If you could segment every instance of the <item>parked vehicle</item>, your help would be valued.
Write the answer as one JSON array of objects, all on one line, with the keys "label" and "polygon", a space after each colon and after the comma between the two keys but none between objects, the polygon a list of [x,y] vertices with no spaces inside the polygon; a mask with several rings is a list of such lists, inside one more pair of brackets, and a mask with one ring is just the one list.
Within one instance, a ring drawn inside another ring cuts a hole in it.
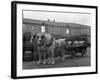
[{"label": "parked vehicle", "polygon": [[67,38],[66,39],[66,54],[72,55],[71,56],[71,58],[74,58],[78,52],[79,54],[80,52],[81,56],[85,56],[86,54],[88,45],[87,44],[87,37],[77,36],[73,36],[75,37]]},{"label": "parked vehicle", "polygon": [[[88,43],[88,39],[87,35],[83,35],[73,36],[68,37],[60,35],[52,35],[56,38],[54,39],[60,39],[65,38],[66,43],[65,50],[66,51],[65,55],[71,55],[71,58],[74,58],[77,54],[78,53],[82,54],[81,55],[81,56],[85,56],[87,52],[87,47],[90,47],[88,45],[89,41]],[[31,43],[30,44],[31,33],[29,32],[25,32],[23,35],[23,60],[26,61],[33,61],[33,60],[37,61],[39,58],[37,46],[35,42],[33,43],[35,44]],[[59,56],[60,52],[59,50],[61,49],[56,49],[55,52],[55,56]]]}]

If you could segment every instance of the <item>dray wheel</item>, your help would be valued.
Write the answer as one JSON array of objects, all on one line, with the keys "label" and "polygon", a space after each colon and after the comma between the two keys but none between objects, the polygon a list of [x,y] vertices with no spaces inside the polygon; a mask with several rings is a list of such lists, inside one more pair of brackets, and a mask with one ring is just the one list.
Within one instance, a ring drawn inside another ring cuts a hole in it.
[{"label": "dray wheel", "polygon": [[72,51],[71,56],[72,59],[74,59],[76,55],[76,51]]},{"label": "dray wheel", "polygon": [[83,49],[81,55],[82,57],[86,55],[86,49]]}]

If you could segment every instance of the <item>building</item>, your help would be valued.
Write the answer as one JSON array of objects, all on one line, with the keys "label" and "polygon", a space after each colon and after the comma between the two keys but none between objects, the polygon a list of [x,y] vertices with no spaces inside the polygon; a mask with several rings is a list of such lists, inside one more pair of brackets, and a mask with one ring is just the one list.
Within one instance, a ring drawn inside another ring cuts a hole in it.
[{"label": "building", "polygon": [[86,35],[90,35],[91,31],[90,30],[90,26],[83,25],[74,23],[70,23],[56,22],[55,20],[51,21],[49,20],[45,21],[39,20],[23,19],[23,32],[29,31],[29,32],[33,30],[37,32],[45,32],[55,35],[70,36],[77,35],[81,35],[85,34]]},{"label": "building", "polygon": [[[23,24],[22,29],[23,27],[23,33],[28,32],[34,31],[37,32],[44,32],[52,34],[56,37],[54,38],[60,38],[58,37],[62,38],[60,37],[66,37],[80,35],[85,35],[83,34],[91,36],[90,35],[90,26],[88,26],[72,23],[68,23],[56,22],[55,20],[53,21],[48,20],[46,21],[38,20],[24,19],[23,20]],[[28,53],[23,53],[23,60],[27,60],[25,61],[30,60],[30,61],[34,60],[38,60],[37,48],[38,47],[34,46],[34,54],[32,53],[28,54],[30,53],[26,54]],[[31,44],[27,44],[27,48],[29,45],[29,48]]]}]

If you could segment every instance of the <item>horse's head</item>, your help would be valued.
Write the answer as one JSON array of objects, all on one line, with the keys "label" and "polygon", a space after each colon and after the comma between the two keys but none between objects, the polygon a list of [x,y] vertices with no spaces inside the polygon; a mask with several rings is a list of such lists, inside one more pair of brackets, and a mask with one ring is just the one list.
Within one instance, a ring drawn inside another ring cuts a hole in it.
[{"label": "horse's head", "polygon": [[37,33],[35,32],[31,32],[31,35],[30,42],[35,42],[37,37]]},{"label": "horse's head", "polygon": [[43,46],[45,42],[45,38],[46,39],[44,34],[42,33],[38,33],[36,39],[37,39],[37,43],[39,46]]}]

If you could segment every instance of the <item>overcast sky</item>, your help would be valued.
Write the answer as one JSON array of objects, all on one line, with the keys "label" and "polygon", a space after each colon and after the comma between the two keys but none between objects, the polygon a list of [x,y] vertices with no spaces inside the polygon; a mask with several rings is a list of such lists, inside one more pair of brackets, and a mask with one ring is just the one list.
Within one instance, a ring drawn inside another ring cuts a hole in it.
[{"label": "overcast sky", "polygon": [[75,23],[86,25],[90,26],[91,24],[91,14],[87,14],[73,13],[59,13],[51,12],[47,12],[33,11],[23,11],[23,17],[29,19],[33,19],[42,20],[46,20],[50,19],[50,21],[53,21],[55,19],[56,22],[62,22]]}]

